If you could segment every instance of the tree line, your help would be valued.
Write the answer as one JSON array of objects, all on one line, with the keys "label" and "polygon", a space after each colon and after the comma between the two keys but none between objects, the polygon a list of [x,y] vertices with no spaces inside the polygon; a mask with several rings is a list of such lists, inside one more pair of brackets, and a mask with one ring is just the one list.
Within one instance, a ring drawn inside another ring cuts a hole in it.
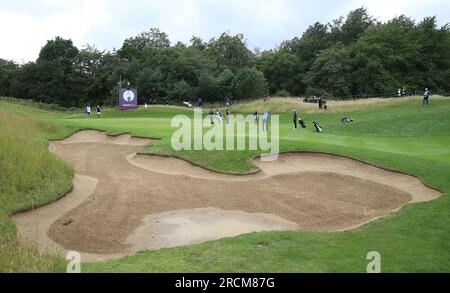
[{"label": "tree line", "polygon": [[438,27],[436,17],[428,17],[419,22],[405,16],[400,16],[386,22],[378,21],[363,8],[351,11],[348,15],[324,24],[318,22],[310,26],[301,36],[284,42],[273,50],[249,50],[243,34],[233,35],[225,33],[206,42],[200,38],[194,36],[188,45],[180,42],[172,45],[167,34],[156,28],[151,29],[124,41],[120,49],[111,51],[101,51],[90,44],[79,50],[71,41],[58,37],[46,43],[35,62],[19,64],[9,60],[0,59],[0,95],[26,99],[72,107],[88,104],[116,104],[118,88],[130,84],[138,88],[141,100],[174,103],[188,100],[195,101],[201,98],[206,102],[223,101],[228,98],[237,99],[252,99],[268,95],[287,96],[317,95],[330,97],[367,96],[394,94],[398,88],[422,91],[426,86],[435,91],[450,92],[450,25]]}]

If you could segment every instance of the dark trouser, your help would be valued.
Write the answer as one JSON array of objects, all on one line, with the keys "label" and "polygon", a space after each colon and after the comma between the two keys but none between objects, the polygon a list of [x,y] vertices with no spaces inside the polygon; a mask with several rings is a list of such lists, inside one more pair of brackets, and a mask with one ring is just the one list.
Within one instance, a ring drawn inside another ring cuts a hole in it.
[{"label": "dark trouser", "polygon": [[423,104],[423,106],[428,106],[429,104],[429,98],[428,97],[424,97]]},{"label": "dark trouser", "polygon": [[297,124],[297,120],[295,119],[293,120],[295,129],[299,128],[298,127]]}]

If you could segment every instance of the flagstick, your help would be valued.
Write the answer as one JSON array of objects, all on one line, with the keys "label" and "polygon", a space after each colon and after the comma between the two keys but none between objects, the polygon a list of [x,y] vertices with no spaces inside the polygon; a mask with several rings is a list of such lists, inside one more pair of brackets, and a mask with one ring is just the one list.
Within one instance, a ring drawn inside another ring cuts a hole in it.
[{"label": "flagstick", "polygon": [[148,123],[147,110],[148,107],[146,103],[145,104],[144,108],[145,107],[144,109],[145,113],[145,123]]}]

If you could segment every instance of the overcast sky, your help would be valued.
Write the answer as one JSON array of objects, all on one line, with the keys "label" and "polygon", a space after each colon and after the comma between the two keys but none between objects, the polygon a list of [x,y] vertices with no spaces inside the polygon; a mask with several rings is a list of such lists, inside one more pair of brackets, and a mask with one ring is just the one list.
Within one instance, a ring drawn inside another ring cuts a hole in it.
[{"label": "overcast sky", "polygon": [[325,23],[346,14],[351,10],[362,6],[368,9],[370,14],[382,21],[404,14],[419,20],[426,16],[437,16],[440,25],[450,22],[450,9],[449,0],[319,0],[311,1],[293,0],[139,0],[0,0],[0,58],[11,59],[20,62],[35,60],[46,41],[57,36],[73,39],[75,45],[80,48],[87,44],[95,44],[98,48],[110,50],[114,48],[120,48],[124,39],[137,34],[152,27],[159,27],[169,35],[172,42],[180,41],[188,43],[193,35],[198,36],[206,40],[218,36],[223,32],[235,33],[244,33],[250,48],[270,49],[275,47],[283,41],[301,35],[307,27],[317,21]]}]

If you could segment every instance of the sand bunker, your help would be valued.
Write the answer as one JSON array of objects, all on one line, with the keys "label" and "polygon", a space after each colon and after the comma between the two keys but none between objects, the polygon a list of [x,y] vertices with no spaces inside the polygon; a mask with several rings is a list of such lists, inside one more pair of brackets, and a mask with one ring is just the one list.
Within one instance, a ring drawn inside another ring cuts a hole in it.
[{"label": "sand bunker", "polygon": [[252,232],[293,230],[312,231],[335,231],[352,229],[397,211],[406,203],[432,200],[440,196],[439,192],[426,187],[415,177],[385,170],[355,160],[329,155],[304,153],[281,155],[279,160],[274,162],[253,161],[262,171],[256,175],[238,176],[214,173],[192,165],[179,159],[135,155],[152,140],[136,138],[126,135],[111,137],[99,131],[82,131],[63,141],[50,143],[49,149],[59,157],[74,166],[75,171],[74,190],[64,198],[51,205],[15,216],[20,238],[35,241],[42,250],[55,251],[62,254],[69,250],[82,252],[82,261],[92,261],[116,258],[143,250],[191,244]]}]

